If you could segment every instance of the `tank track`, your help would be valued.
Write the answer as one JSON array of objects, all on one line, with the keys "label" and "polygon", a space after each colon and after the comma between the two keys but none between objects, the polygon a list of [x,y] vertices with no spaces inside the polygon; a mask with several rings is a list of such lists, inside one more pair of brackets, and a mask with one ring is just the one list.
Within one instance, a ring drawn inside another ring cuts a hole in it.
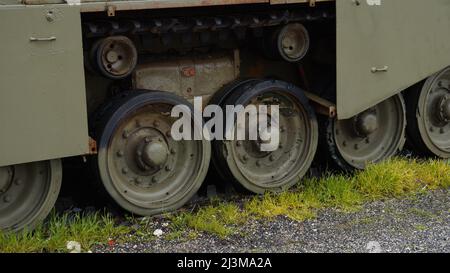
[{"label": "tank track", "polygon": [[246,29],[257,29],[267,27],[271,27],[294,22],[311,22],[321,20],[327,20],[335,18],[334,10],[327,8],[316,8],[312,9],[300,8],[293,10],[282,10],[263,12],[240,14],[211,16],[189,17],[149,18],[126,18],[94,20],[89,20],[83,23],[83,33],[85,38],[94,38],[115,35],[128,35],[155,34],[157,35],[169,33],[189,33],[214,32],[228,30],[233,30],[239,37],[243,38]]},{"label": "tank track", "polygon": [[326,117],[321,116],[319,119],[319,132],[320,130],[319,139],[319,148],[320,152],[316,153],[316,160],[321,163],[325,165],[328,170],[340,170],[349,173],[355,170],[346,163],[339,153],[336,142],[333,136],[333,132],[334,128],[333,123],[333,119]]}]

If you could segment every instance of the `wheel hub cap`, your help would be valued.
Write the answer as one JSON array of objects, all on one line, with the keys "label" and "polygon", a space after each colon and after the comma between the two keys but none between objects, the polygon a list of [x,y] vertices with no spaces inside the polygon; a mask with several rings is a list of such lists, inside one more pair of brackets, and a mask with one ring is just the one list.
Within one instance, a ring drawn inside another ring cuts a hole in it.
[{"label": "wheel hub cap", "polygon": [[355,118],[355,130],[359,136],[367,136],[377,131],[378,127],[379,127],[377,115],[375,113],[371,112],[367,112],[360,115]]},{"label": "wheel hub cap", "polygon": [[161,166],[166,163],[168,156],[169,151],[167,145],[163,142],[158,141],[154,142],[151,142],[146,144],[143,148],[141,154],[142,161],[147,165],[154,168]]},{"label": "wheel hub cap", "polygon": [[118,54],[114,51],[112,50],[108,52],[107,51],[106,58],[109,63],[114,63],[118,61]]}]

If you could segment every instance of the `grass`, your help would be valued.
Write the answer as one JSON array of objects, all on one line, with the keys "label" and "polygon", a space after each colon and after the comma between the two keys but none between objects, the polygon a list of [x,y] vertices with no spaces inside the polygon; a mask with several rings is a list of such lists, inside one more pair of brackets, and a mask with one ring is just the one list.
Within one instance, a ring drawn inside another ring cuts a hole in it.
[{"label": "grass", "polygon": [[181,231],[187,228],[191,228],[195,231],[203,231],[217,234],[221,239],[233,233],[232,225],[244,223],[246,219],[245,212],[241,210],[236,204],[230,203],[221,203],[207,206],[200,209],[194,213],[184,212],[171,215],[168,217],[171,221],[171,228],[176,233],[180,234]]},{"label": "grass", "polygon": [[[328,174],[321,178],[315,178],[307,179],[290,191],[278,194],[268,193],[261,196],[253,196],[245,198],[243,202],[225,201],[213,198],[208,205],[200,207],[189,212],[175,212],[165,216],[169,223],[168,232],[164,237],[169,240],[188,240],[196,238],[200,232],[215,234],[222,239],[239,232],[239,226],[252,219],[270,221],[280,216],[284,216],[296,221],[301,221],[315,217],[319,210],[332,207],[346,212],[358,210],[363,203],[378,200],[411,196],[425,191],[443,188],[450,188],[450,164],[444,161],[432,160],[421,161],[396,158],[379,164],[369,166],[366,170],[357,172],[352,175],[340,174]],[[141,226],[141,230],[134,230],[129,227],[115,225],[113,218],[109,215],[98,214],[52,215],[47,223],[38,227],[34,232],[24,232],[20,234],[0,234],[0,252],[67,252],[66,246],[68,241],[76,241],[80,243],[83,251],[89,250],[96,244],[106,244],[110,238],[119,238],[123,235],[133,233],[138,236],[151,235],[153,231],[147,226]]]},{"label": "grass", "polygon": [[7,233],[0,233],[0,253],[17,252],[21,253],[30,252],[67,252],[67,242],[74,241],[80,243],[82,251],[87,252],[96,244],[105,243],[111,238],[115,238],[130,232],[130,228],[123,226],[117,226],[111,216],[107,214],[93,213],[89,214],[66,214],[60,215],[52,214],[49,218],[48,222],[39,226],[32,232],[25,231],[19,234]]},{"label": "grass", "polygon": [[321,178],[314,178],[305,180],[296,188],[290,191],[278,194],[268,193],[262,196],[255,196],[244,201],[240,208],[236,203],[221,203],[201,208],[191,213],[173,214],[172,219],[172,231],[181,234],[183,230],[188,229],[215,234],[222,238],[229,236],[235,232],[236,226],[251,219],[265,219],[270,221],[280,216],[284,216],[296,221],[301,221],[315,217],[319,210],[332,207],[346,212],[358,210],[364,202],[409,196],[429,190],[435,190],[441,188],[450,188],[450,164],[444,161],[434,160],[419,161],[397,158],[378,164],[369,165],[366,170],[357,172],[352,175],[340,174],[328,174]]}]

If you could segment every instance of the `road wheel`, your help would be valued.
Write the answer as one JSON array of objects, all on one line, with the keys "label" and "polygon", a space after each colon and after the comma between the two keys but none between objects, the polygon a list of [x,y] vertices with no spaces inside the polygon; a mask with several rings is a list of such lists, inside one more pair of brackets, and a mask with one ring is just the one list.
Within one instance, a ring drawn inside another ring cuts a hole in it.
[{"label": "road wheel", "polygon": [[[189,102],[173,94],[162,92],[133,91],[123,95],[108,107],[100,122],[99,131],[97,164],[99,175],[107,192],[120,206],[130,212],[142,215],[152,215],[167,211],[174,210],[182,206],[192,198],[202,184],[208,169],[211,151],[209,142],[205,140],[184,140],[176,141],[171,135],[171,128],[177,118],[171,117],[172,108],[177,105],[185,105],[193,114],[193,107]],[[193,130],[200,130],[202,125],[200,121],[193,125]]]},{"label": "road wheel", "polygon": [[396,95],[352,118],[345,120],[330,119],[326,121],[322,132],[326,134],[326,143],[331,161],[338,167],[344,170],[364,169],[368,164],[380,162],[390,158],[403,149],[405,141],[405,130],[406,124],[404,99],[401,95]]},{"label": "road wheel", "polygon": [[408,124],[407,131],[408,141],[414,149],[423,155],[440,157],[445,159],[450,158],[450,66],[441,72],[429,78],[425,82],[412,87],[407,94]]},{"label": "road wheel", "polygon": [[30,230],[46,218],[56,202],[61,187],[62,175],[62,169],[60,160],[45,161],[0,167],[0,228],[5,230],[16,231],[25,229]]},{"label": "road wheel", "polygon": [[[271,151],[261,151],[262,140],[258,136],[258,140],[249,140],[217,141],[213,147],[216,160],[224,170],[224,175],[231,175],[228,179],[249,191],[256,193],[263,193],[267,191],[284,191],[300,181],[311,165],[317,147],[318,127],[315,115],[302,91],[291,84],[285,82],[273,80],[250,80],[238,86],[234,90],[221,105],[225,111],[225,105],[253,105],[257,107],[261,105],[278,105],[280,110],[279,120],[280,138],[279,144]],[[249,126],[246,126],[246,134],[249,135]],[[228,112],[226,120],[232,118]],[[233,126],[237,128],[238,124],[235,122]]]}]

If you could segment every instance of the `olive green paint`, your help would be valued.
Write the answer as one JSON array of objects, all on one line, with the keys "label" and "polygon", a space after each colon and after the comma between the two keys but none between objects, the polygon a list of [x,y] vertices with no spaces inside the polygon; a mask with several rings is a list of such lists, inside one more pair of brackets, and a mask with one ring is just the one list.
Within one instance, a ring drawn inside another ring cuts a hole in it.
[{"label": "olive green paint", "polygon": [[[0,46],[0,152],[0,166],[85,154],[88,150],[87,122],[80,15],[79,7],[60,6],[56,7],[49,6],[17,7],[0,8],[0,32],[2,36]],[[43,41],[31,41],[31,38],[44,39]]]},{"label": "olive green paint", "polygon": [[[337,7],[337,98],[338,118],[343,119],[349,118],[371,107],[442,69],[450,64],[450,37],[448,33],[450,28],[450,1],[446,0],[380,0],[381,5],[370,6],[368,2],[377,2],[362,0],[357,1],[349,0],[340,0],[335,2]],[[372,68],[383,70],[387,66],[387,71],[371,72]]]}]

